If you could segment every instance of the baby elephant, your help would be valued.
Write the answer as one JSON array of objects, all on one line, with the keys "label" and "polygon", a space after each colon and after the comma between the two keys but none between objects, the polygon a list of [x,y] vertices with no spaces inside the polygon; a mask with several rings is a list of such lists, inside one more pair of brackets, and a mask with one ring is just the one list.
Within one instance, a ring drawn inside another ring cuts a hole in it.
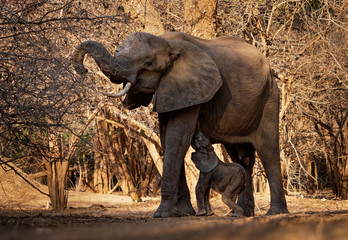
[{"label": "baby elephant", "polygon": [[211,188],[222,195],[222,200],[231,210],[228,215],[237,216],[243,216],[244,210],[235,203],[238,195],[245,189],[246,173],[243,167],[236,163],[225,163],[220,160],[215,153],[209,139],[204,136],[202,132],[197,131],[194,137],[192,144],[193,148],[197,151],[192,153],[191,158],[198,170],[200,170],[199,180],[196,186],[196,194],[198,211],[196,215],[199,216],[208,215],[213,215],[209,201],[209,193]]}]

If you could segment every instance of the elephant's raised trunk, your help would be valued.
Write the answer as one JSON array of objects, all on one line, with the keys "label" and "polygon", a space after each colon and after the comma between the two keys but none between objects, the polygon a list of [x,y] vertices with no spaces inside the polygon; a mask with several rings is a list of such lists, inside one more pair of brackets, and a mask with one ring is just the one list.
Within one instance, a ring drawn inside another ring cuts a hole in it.
[{"label": "elephant's raised trunk", "polygon": [[83,62],[85,54],[90,54],[94,59],[101,70],[113,83],[122,83],[122,76],[118,76],[118,72],[114,63],[114,58],[107,50],[103,45],[97,42],[93,41],[86,41],[77,46],[77,47],[73,54],[71,59],[74,67],[77,73],[81,75],[87,73],[87,69],[84,67]]}]

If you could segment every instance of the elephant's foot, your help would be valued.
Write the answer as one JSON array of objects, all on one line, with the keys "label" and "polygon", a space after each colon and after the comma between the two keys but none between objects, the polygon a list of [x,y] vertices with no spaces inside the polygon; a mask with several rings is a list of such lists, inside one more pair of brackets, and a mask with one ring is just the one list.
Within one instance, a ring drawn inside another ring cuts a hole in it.
[{"label": "elephant's foot", "polygon": [[244,217],[244,215],[245,215],[243,210],[241,209],[237,210],[232,210],[226,214],[228,215],[226,216],[235,217]]},{"label": "elephant's foot", "polygon": [[238,204],[244,211],[244,216],[249,217],[254,216],[254,208],[255,206],[254,201],[253,194],[254,193],[245,191],[244,193],[239,195],[238,198]]},{"label": "elephant's foot", "polygon": [[284,214],[289,213],[289,212],[286,206],[284,207],[275,206],[271,206],[271,207],[266,214],[266,216],[280,214]]},{"label": "elephant's foot", "polygon": [[205,216],[207,212],[205,210],[201,210],[197,212],[196,215],[197,216]]},{"label": "elephant's foot", "polygon": [[215,214],[214,212],[210,210],[211,211],[207,211],[206,214],[206,216],[211,216]]},{"label": "elephant's foot", "polygon": [[178,207],[179,211],[183,213],[184,216],[193,215],[197,214],[196,213],[193,207],[192,206],[189,195],[188,198],[180,199],[179,200]]},{"label": "elephant's foot", "polygon": [[155,218],[160,218],[177,217],[181,217],[191,215],[195,215],[196,213],[191,204],[189,205],[185,205],[181,204],[178,206],[177,206],[174,204],[165,203],[161,203],[154,215]]},{"label": "elephant's foot", "polygon": [[233,213],[230,213],[232,214],[228,214],[227,216],[239,218],[243,218],[246,216],[237,214]]},{"label": "elephant's foot", "polygon": [[185,215],[180,211],[179,211],[177,207],[173,206],[165,206],[162,204],[161,204],[156,211],[154,215],[154,218],[161,218],[176,217],[180,217]]},{"label": "elephant's foot", "polygon": [[251,217],[255,215],[254,210],[254,208],[252,207],[248,207],[244,209],[244,216],[249,217]]},{"label": "elephant's foot", "polygon": [[254,202],[248,201],[250,202],[242,202],[244,203],[240,205],[238,204],[244,211],[243,212],[243,216],[249,217],[254,216]]},{"label": "elephant's foot", "polygon": [[211,211],[201,210],[197,212],[196,215],[197,216],[210,216],[214,215],[214,212],[210,210]]}]

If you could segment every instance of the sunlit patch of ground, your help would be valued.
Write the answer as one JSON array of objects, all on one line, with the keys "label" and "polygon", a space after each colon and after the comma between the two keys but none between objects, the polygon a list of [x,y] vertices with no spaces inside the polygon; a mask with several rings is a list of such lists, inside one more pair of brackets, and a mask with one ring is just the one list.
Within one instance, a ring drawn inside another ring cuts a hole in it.
[{"label": "sunlit patch of ground", "polygon": [[[243,239],[292,240],[296,239],[305,240],[343,240],[348,239],[348,200],[335,199],[329,191],[309,196],[298,194],[286,197],[290,214],[285,214],[273,216],[264,216],[269,207],[269,193],[255,195],[255,217],[245,218],[237,218],[227,217],[228,208],[222,202],[219,196],[212,198],[211,203],[215,215],[208,217],[199,217],[191,216],[179,218],[153,219],[153,215],[160,202],[160,198],[143,197],[143,202],[133,203],[130,197],[117,194],[112,195],[77,192],[69,192],[68,210],[60,211],[49,210],[48,198],[32,188],[26,183],[12,173],[0,169],[0,239],[86,239],[196,239],[200,240],[211,239]],[[43,191],[47,191],[44,186],[34,184]]]},{"label": "sunlit patch of ground", "polygon": [[144,198],[142,203],[133,203],[130,197],[116,194],[107,195],[99,194],[69,192],[69,208],[64,211],[58,211],[46,210],[47,204],[43,201],[41,207],[35,209],[27,204],[23,207],[17,204],[13,209],[8,205],[0,210],[0,233],[1,239],[201,239],[279,239],[284,240],[291,239],[331,239],[348,239],[348,201],[334,199],[330,194],[325,193],[314,198],[300,195],[296,196],[287,196],[288,207],[291,213],[273,216],[264,216],[269,206],[269,194],[262,195],[256,194],[255,198],[256,202],[255,217],[247,218],[232,218],[225,215],[228,210],[218,197],[213,198],[211,202],[215,215],[210,217],[199,217],[191,216],[180,218],[154,219],[153,214],[160,202],[160,198]]}]

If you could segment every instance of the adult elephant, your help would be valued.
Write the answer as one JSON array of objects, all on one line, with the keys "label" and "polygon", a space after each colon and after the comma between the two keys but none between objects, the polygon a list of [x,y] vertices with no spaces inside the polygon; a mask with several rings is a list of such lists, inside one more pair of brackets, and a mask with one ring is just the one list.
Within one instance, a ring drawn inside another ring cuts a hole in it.
[{"label": "adult elephant", "polygon": [[281,178],[278,136],[279,92],[266,59],[258,50],[240,39],[232,37],[223,37],[212,40],[205,40],[182,33],[169,33],[159,36],[141,32],[136,32],[128,36],[119,46],[113,57],[99,42],[89,41],[81,43],[74,52],[72,59],[76,71],[81,75],[87,72],[83,65],[83,60],[86,53],[91,55],[105,75],[115,84],[123,83],[124,87],[118,94],[107,94],[113,97],[127,96],[122,103],[131,110],[142,105],[147,106],[153,98],[154,111],[158,112],[161,140],[164,153],[164,161],[161,191],[161,203],[154,216],[159,217],[181,216],[195,213],[191,203],[184,170],[184,157],[189,147],[196,128],[199,124],[201,131],[214,143],[222,143],[234,161],[241,162],[246,169],[248,177],[245,195],[239,197],[238,204],[242,206],[247,217],[254,214],[254,203],[251,180],[252,167],[256,150],[263,164],[269,181],[271,194],[271,204],[268,214],[287,213],[287,209]]}]

